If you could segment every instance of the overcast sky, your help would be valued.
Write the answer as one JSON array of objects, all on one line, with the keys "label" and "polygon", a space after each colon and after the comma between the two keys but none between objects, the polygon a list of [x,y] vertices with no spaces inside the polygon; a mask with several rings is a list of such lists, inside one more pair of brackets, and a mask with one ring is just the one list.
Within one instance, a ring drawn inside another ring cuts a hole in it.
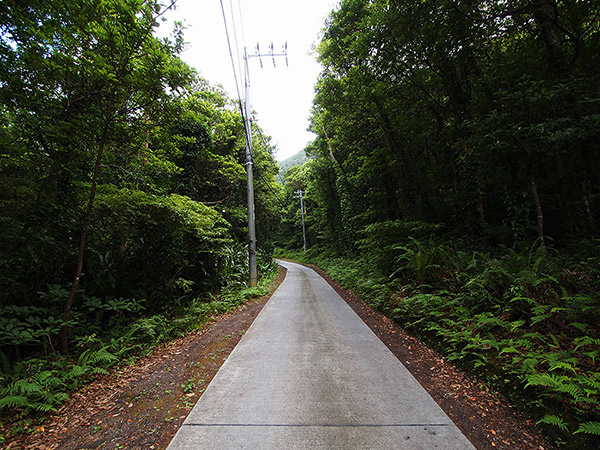
[{"label": "overcast sky", "polygon": [[[281,52],[283,45],[288,42],[288,67],[284,58],[276,58],[275,69],[271,58],[262,58],[263,69],[257,57],[249,58],[251,93],[250,107],[256,112],[256,119],[266,134],[271,135],[278,149],[276,156],[279,161],[300,152],[315,136],[306,130],[309,124],[308,119],[316,81],[320,70],[311,47],[318,43],[325,18],[337,4],[337,0],[222,0],[225,10],[230,37],[237,68],[237,55],[235,45],[236,34],[242,56],[244,41],[249,54],[255,54],[256,43],[260,45],[261,53],[267,52],[272,42],[276,53]],[[183,22],[186,27],[184,35],[189,48],[182,54],[182,58],[205,78],[214,84],[221,84],[232,98],[237,98],[233,72],[228,47],[220,0],[178,0],[176,10],[165,14],[167,21],[161,27],[161,34],[170,31],[174,20]],[[243,100],[243,73],[237,73]],[[235,20],[235,31],[233,27],[232,9]]]}]

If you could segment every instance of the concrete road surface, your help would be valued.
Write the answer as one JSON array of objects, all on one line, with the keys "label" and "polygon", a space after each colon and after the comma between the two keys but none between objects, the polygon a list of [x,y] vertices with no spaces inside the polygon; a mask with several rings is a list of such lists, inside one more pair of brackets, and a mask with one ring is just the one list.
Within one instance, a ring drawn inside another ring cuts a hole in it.
[{"label": "concrete road surface", "polygon": [[399,361],[327,283],[314,270],[289,262],[280,262],[288,269],[287,276],[210,384],[170,444],[167,450],[244,449],[474,449],[471,444]]}]

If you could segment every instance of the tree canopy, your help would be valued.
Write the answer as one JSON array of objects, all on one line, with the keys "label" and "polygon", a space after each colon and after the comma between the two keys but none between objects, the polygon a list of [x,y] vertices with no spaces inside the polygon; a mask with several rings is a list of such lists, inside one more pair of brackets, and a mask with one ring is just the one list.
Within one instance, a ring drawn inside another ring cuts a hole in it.
[{"label": "tree canopy", "polygon": [[[247,241],[246,222],[243,120],[222,88],[208,84],[177,56],[184,44],[180,26],[176,26],[172,39],[156,38],[154,31],[166,7],[155,0],[95,0],[52,2],[31,0],[3,3],[0,7],[0,116],[0,294],[1,314],[0,357],[27,356],[49,346],[58,349],[57,327],[62,329],[62,352],[66,351],[91,328],[100,334],[110,328],[110,319],[90,312],[100,307],[110,312],[114,299],[143,304],[138,316],[163,312],[218,292],[234,280],[243,279],[245,262],[243,248]],[[259,135],[255,125],[254,159],[257,176],[257,224],[260,248],[269,251],[268,233],[277,219],[274,147]],[[39,333],[17,339],[18,330],[8,325],[21,323],[23,307],[40,314]]]},{"label": "tree canopy", "polygon": [[599,72],[600,36],[598,5],[593,1],[530,1],[506,2],[426,0],[400,2],[347,0],[330,14],[317,52],[324,70],[317,84],[311,128],[319,137],[306,151],[320,159],[311,169],[318,184],[321,211],[312,234],[332,237],[323,242],[350,249],[357,233],[369,224],[389,220],[420,221],[445,224],[449,230],[472,235],[485,236],[508,245],[549,236],[556,240],[596,236],[599,210]]}]

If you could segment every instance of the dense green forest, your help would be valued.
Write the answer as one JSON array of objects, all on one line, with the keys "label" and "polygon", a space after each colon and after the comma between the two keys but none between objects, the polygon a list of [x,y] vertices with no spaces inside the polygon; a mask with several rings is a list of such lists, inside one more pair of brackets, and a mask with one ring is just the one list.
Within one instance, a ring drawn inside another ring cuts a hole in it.
[{"label": "dense green forest", "polygon": [[[533,415],[557,443],[573,448],[598,448],[600,431],[600,326],[600,247],[597,242],[600,211],[600,4],[594,0],[531,0],[499,1],[411,0],[395,2],[381,0],[343,0],[328,18],[316,53],[323,69],[316,86],[311,128],[318,136],[305,152],[315,158],[286,172],[284,190],[286,204],[277,241],[279,255],[317,264],[337,279],[469,371],[495,385]],[[304,189],[309,250],[303,254],[300,206],[293,192]]]},{"label": "dense green forest", "polygon": [[296,154],[282,161],[278,161],[279,170],[278,174],[276,178],[279,183],[283,185],[285,183],[284,176],[288,171],[290,169],[296,166],[300,166],[304,164],[309,158],[304,151],[301,151]]},{"label": "dense green forest", "polygon": [[[0,408],[23,414],[50,410],[88,375],[101,372],[110,364],[140,355],[156,344],[199,326],[211,316],[265,291],[265,287],[247,289],[247,223],[244,125],[238,107],[221,89],[206,82],[178,57],[185,45],[180,25],[169,39],[159,39],[153,33],[166,9],[157,1],[127,0],[2,1],[0,13]],[[257,235],[266,257],[259,260],[261,274],[267,279],[274,267],[269,254],[269,237],[278,217],[276,174],[278,170],[269,140],[261,132],[253,143],[256,198]]]},{"label": "dense green forest", "polygon": [[[600,244],[600,6],[596,0],[521,0],[492,2],[477,0],[343,0],[327,19],[316,53],[323,69],[316,83],[311,122],[316,140],[306,148],[306,159],[284,170],[283,187],[275,181],[274,147],[257,127],[253,138],[259,275],[266,281],[275,268],[270,253],[318,264],[335,278],[468,371],[494,385],[535,418],[555,442],[569,448],[596,449],[600,444]],[[179,25],[168,40],[154,34],[166,6],[155,0],[20,0],[0,5],[0,411],[23,417],[51,410],[92,375],[150,351],[153,346],[198,327],[211,316],[266,291],[264,287],[247,288],[247,220],[243,122],[238,104],[178,58],[186,44]],[[303,190],[308,251],[302,253],[303,238],[298,190]]]}]

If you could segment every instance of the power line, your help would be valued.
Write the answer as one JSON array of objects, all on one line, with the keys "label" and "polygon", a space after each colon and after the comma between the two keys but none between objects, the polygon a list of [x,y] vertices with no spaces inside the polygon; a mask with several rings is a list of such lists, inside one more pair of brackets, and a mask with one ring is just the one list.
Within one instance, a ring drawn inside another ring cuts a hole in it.
[{"label": "power line", "polygon": [[[257,283],[256,244],[255,213],[253,170],[252,142],[249,97],[250,90],[249,87],[249,74],[248,61],[249,57],[246,47],[244,47],[245,103],[243,107],[242,104],[240,91],[231,44],[231,42],[223,0],[220,0],[220,2],[227,38],[229,53],[235,80],[238,97],[238,103],[243,121],[246,138],[246,161],[247,183],[248,223],[249,278],[250,286],[254,287]],[[283,54],[275,54],[272,43],[270,55],[273,59],[274,66],[276,56],[285,56],[287,65],[287,42]],[[235,22],[233,13],[232,0],[230,0],[230,5],[232,12],[232,18],[237,48],[239,52]],[[258,45],[256,56],[260,58],[262,56],[258,50]],[[241,7],[238,1],[238,5],[241,13]]]},{"label": "power line", "polygon": [[[234,33],[235,46],[236,50],[237,62],[238,66],[238,70],[241,74],[242,68],[240,53],[240,49],[236,24],[233,5],[233,0],[230,0],[231,21]],[[240,10],[240,23],[242,23],[241,12]],[[242,42],[244,45],[246,43]]]},{"label": "power line", "polygon": [[[247,136],[246,144],[246,159],[248,192],[248,221],[249,243],[249,258],[250,286],[256,286],[257,276],[256,253],[255,214],[253,179],[252,142],[250,112],[250,92],[249,69],[249,59],[253,56],[260,58],[262,56],[257,46],[257,55],[248,55],[247,48],[244,48],[244,62],[245,84],[246,129]],[[275,56],[286,56],[287,62],[287,46],[285,54],[280,54],[276,55],[273,50],[273,45],[271,45],[271,53],[269,54],[273,59],[275,65]]]},{"label": "power line", "polygon": [[231,46],[231,42],[229,32],[223,0],[220,0],[220,2],[223,18],[227,40],[230,58],[232,65],[233,72],[234,78],[237,94],[238,100],[238,104],[243,121],[245,133],[248,139],[248,132],[244,110],[242,103],[239,84],[237,74],[236,68]]},{"label": "power line", "polygon": [[246,43],[245,40],[245,32],[243,22],[243,17],[241,5],[240,0],[238,0],[238,8],[240,20],[240,24],[242,33],[242,42],[245,48]]},{"label": "power line", "polygon": [[257,172],[259,177],[263,182],[266,187],[267,185],[267,187],[276,198],[282,206],[284,205],[285,201],[279,195],[272,187],[270,183],[266,179],[261,172]]}]

